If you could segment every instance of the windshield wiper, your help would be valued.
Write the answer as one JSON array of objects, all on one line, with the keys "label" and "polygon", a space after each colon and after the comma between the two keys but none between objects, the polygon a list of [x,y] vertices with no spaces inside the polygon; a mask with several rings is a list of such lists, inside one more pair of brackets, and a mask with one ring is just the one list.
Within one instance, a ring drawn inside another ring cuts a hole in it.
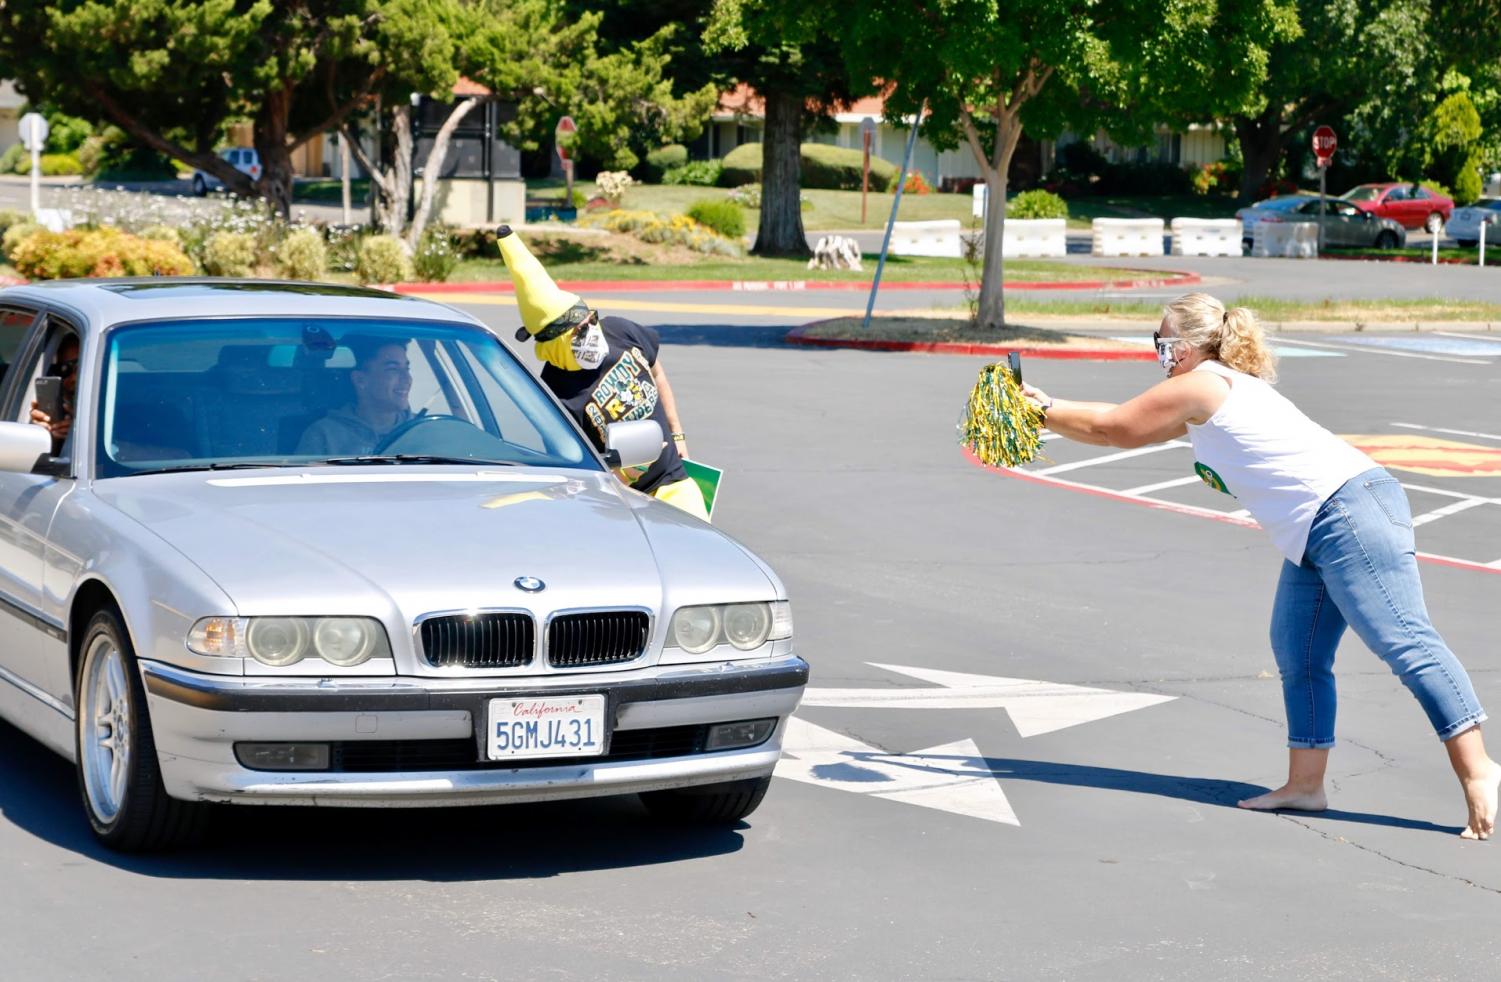
[{"label": "windshield wiper", "polygon": [[322,464],[337,465],[395,464],[450,464],[468,466],[519,466],[517,461],[421,454],[391,454],[387,455],[365,455],[327,458],[317,462]]},{"label": "windshield wiper", "polygon": [[135,474],[154,474],[243,469],[257,469],[298,467],[304,464],[291,462],[240,462],[210,462],[136,471]]}]

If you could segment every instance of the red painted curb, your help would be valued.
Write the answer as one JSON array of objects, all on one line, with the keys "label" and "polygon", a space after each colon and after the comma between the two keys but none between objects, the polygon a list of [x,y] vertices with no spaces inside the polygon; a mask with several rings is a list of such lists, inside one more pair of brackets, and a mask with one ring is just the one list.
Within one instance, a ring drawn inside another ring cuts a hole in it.
[{"label": "red painted curb", "polygon": [[[870,281],[795,280],[773,281],[741,280],[614,280],[576,281],[564,280],[557,283],[564,290],[587,293],[632,292],[680,292],[699,291],[770,292],[820,290],[869,291]],[[1190,273],[1174,273],[1169,276],[1116,280],[1047,281],[1007,283],[1006,290],[1075,290],[1175,287],[1200,283],[1200,276]],[[392,288],[398,293],[514,293],[514,285],[508,280],[452,283],[399,283]],[[928,290],[965,289],[966,283],[950,281],[900,281],[882,283],[882,290]]]},{"label": "red painted curb", "polygon": [[918,342],[849,338],[808,338],[801,333],[809,327],[826,321],[816,321],[793,329],[783,338],[786,343],[808,346],[898,352],[961,355],[1003,355],[1011,352],[1039,359],[1117,361],[1155,361],[1155,352],[1106,349],[1076,348],[1048,348],[972,342]]},{"label": "red painted curb", "polygon": [[[1321,258],[1343,261],[1358,261],[1379,262],[1432,264],[1431,257],[1398,256],[1382,257],[1337,255],[1325,253]],[[1442,257],[1437,262],[1441,265],[1479,265],[1468,260]]]}]

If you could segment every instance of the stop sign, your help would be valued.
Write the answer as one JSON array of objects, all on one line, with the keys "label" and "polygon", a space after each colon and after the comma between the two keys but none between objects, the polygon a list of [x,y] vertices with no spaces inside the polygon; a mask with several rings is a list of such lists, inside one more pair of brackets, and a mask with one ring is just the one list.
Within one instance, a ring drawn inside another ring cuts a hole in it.
[{"label": "stop sign", "polygon": [[555,141],[557,145],[557,152],[562,160],[566,161],[570,159],[570,151],[564,144],[564,137],[575,133],[577,129],[575,122],[571,116],[564,115],[559,121],[555,129]]},{"label": "stop sign", "polygon": [[1320,125],[1314,132],[1312,138],[1312,146],[1320,166],[1326,164],[1332,157],[1337,147],[1337,138],[1334,130],[1326,125]]}]

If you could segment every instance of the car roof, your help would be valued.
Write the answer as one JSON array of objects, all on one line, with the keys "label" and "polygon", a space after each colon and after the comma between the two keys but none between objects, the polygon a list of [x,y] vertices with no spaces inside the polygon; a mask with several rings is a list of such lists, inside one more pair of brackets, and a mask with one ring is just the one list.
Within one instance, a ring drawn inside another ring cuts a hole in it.
[{"label": "car roof", "polygon": [[142,277],[50,281],[0,290],[0,301],[28,302],[66,309],[76,314],[84,330],[105,329],[118,323],[211,317],[359,317],[481,323],[468,314],[443,304],[372,288],[338,284],[270,280],[199,277]]}]

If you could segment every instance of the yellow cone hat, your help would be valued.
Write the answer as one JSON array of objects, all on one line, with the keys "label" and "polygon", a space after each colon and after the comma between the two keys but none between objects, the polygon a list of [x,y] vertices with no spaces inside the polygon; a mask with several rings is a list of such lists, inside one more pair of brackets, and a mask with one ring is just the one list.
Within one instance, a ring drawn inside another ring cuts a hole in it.
[{"label": "yellow cone hat", "polygon": [[534,336],[581,301],[577,295],[561,289],[520,239],[507,225],[498,229],[498,246],[505,264],[512,277],[522,322],[527,332]]}]

